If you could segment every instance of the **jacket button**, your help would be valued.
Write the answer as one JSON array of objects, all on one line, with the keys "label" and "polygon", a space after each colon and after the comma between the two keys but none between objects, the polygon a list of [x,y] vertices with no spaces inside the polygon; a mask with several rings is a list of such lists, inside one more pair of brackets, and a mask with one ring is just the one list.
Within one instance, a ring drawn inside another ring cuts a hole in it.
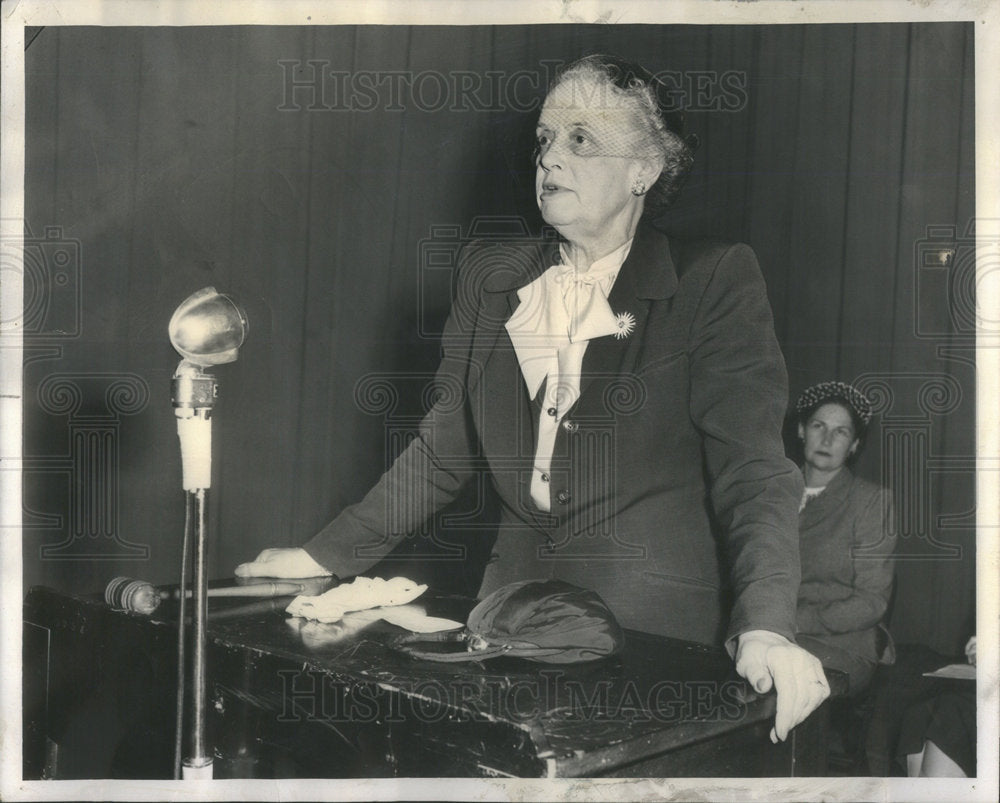
[{"label": "jacket button", "polygon": [[566,490],[560,490],[556,495],[557,502],[563,505],[568,504],[571,499],[570,493]]},{"label": "jacket button", "polygon": [[571,420],[566,420],[563,424],[564,429],[569,432],[575,432],[579,430],[579,423],[575,421]]}]

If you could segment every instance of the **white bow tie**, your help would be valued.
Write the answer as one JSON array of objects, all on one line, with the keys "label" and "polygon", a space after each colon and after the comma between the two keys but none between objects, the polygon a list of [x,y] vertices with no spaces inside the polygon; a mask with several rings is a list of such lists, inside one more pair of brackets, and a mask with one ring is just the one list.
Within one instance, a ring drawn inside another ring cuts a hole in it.
[{"label": "white bow tie", "polygon": [[607,301],[607,295],[617,275],[617,269],[609,274],[597,275],[576,272],[571,266],[557,266],[557,270],[551,280],[561,289],[562,307],[566,317],[558,321],[559,325],[564,325],[569,344],[615,332],[615,318]]},{"label": "white bow tie", "polygon": [[613,259],[601,267],[598,262],[589,272],[578,273],[572,265],[563,264],[553,265],[533,282],[517,291],[520,304],[505,325],[513,344],[530,396],[534,398],[547,375],[556,368],[558,351],[572,344],[620,332],[618,322],[607,301],[628,247],[622,249],[621,260]]}]

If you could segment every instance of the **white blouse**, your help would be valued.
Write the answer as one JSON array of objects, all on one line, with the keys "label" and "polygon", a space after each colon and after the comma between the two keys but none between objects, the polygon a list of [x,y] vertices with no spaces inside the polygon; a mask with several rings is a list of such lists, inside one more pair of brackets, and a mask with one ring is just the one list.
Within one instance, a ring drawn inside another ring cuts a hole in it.
[{"label": "white blouse", "polygon": [[535,504],[543,511],[550,511],[550,468],[559,423],[578,398],[583,357],[590,339],[620,333],[621,326],[606,300],[632,245],[630,241],[594,263],[585,271],[577,271],[560,246],[561,263],[552,266],[530,284],[518,290],[520,304],[506,324],[530,397],[535,398],[547,378],[546,389],[540,416],[530,492]]},{"label": "white blouse", "polygon": [[803,495],[800,502],[799,510],[800,514],[809,501],[820,495],[825,490],[826,486],[818,486],[814,487],[806,486],[803,491]]}]

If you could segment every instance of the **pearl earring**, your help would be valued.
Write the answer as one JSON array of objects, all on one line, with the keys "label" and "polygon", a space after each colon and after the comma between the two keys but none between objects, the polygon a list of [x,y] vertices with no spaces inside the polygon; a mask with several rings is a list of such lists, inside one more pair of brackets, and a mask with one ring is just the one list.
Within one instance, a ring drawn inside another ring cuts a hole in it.
[{"label": "pearl earring", "polygon": [[646,191],[646,187],[645,183],[640,180],[636,180],[633,184],[631,190],[632,194],[638,196],[642,196]]}]

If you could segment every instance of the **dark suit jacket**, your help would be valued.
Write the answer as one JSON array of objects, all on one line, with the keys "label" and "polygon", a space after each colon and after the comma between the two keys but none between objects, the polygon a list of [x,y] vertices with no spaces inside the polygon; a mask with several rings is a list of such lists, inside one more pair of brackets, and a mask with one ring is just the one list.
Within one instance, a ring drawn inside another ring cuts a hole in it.
[{"label": "dark suit jacket", "polygon": [[879,660],[876,647],[877,626],[885,615],[891,593],[894,571],[891,557],[895,547],[890,494],[887,490],[857,477],[846,467],[835,475],[823,492],[808,503],[800,514],[800,543],[802,578],[798,604],[797,625],[799,632],[819,638],[825,643],[874,662]]},{"label": "dark suit jacket", "polygon": [[711,643],[721,641],[729,608],[728,636],[763,627],[793,638],[796,594],[799,582],[797,516],[802,474],[785,458],[779,430],[787,398],[787,381],[762,278],[750,248],[711,241],[669,242],[663,233],[643,223],[608,299],[613,312],[634,315],[636,330],[626,338],[604,337],[590,341],[583,362],[580,397],[561,424],[552,463],[551,514],[539,512],[528,494],[539,408],[528,396],[505,324],[519,302],[517,292],[557,260],[553,243],[501,243],[472,245],[463,255],[457,294],[446,329],[438,381],[443,394],[424,422],[421,433],[362,502],[347,509],[304,547],[315,560],[341,576],[362,572],[450,500],[476,471],[487,471],[502,503],[500,531],[480,596],[516,579],[553,576],[598,591],[626,627]]}]

